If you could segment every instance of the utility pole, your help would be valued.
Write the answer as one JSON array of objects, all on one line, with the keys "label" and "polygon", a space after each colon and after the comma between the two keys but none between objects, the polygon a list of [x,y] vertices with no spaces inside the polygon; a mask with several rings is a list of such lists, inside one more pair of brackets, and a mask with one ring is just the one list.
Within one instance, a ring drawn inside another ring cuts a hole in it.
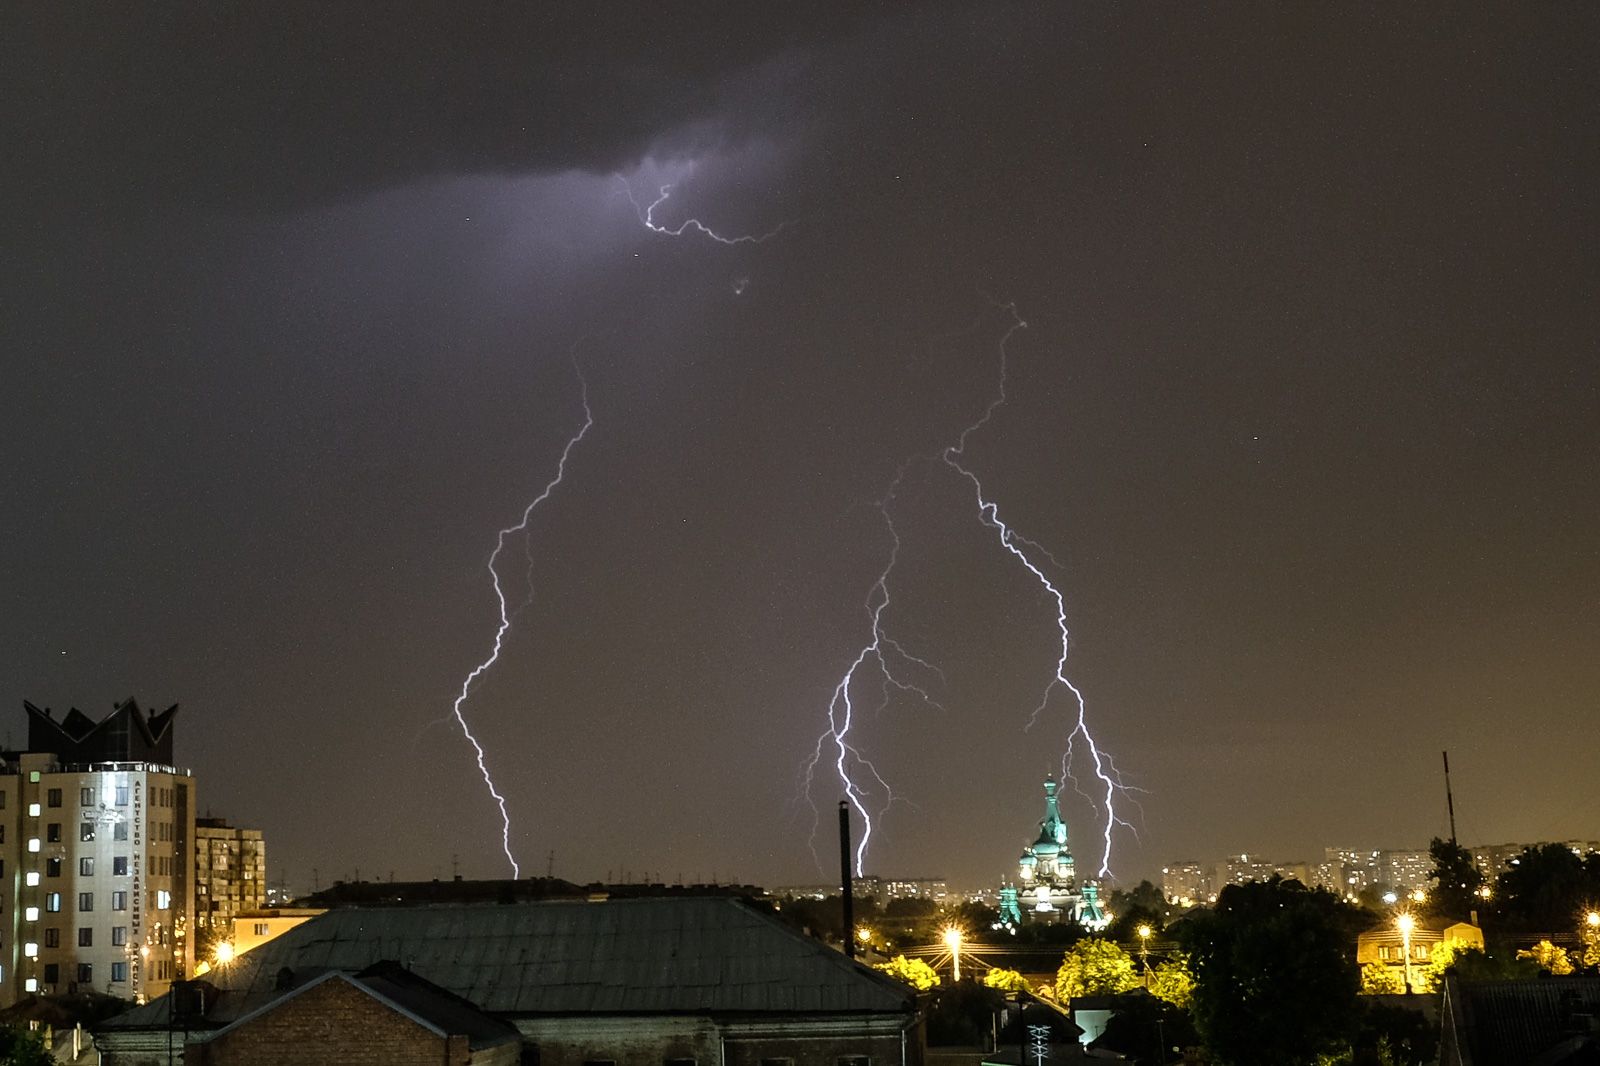
[{"label": "utility pole", "polygon": [[854,959],[856,951],[855,944],[856,940],[853,916],[853,883],[850,859],[851,845],[850,806],[848,800],[841,800],[838,805],[839,825],[842,905],[844,930],[843,937],[846,956]]}]

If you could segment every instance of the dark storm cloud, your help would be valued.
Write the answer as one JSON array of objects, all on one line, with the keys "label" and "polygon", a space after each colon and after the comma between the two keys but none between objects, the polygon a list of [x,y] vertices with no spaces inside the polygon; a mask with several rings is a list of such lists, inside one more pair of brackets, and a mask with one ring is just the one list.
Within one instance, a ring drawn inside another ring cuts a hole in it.
[{"label": "dark storm cloud", "polygon": [[272,3],[236,5],[26,4],[7,13],[2,134],[8,186],[30,199],[87,209],[179,202],[245,208],[294,206],[441,173],[625,167],[652,143],[710,119],[709,138],[743,133],[723,96],[741,73],[818,46],[872,19],[877,4],[737,5],[691,17],[678,5],[414,4]]}]

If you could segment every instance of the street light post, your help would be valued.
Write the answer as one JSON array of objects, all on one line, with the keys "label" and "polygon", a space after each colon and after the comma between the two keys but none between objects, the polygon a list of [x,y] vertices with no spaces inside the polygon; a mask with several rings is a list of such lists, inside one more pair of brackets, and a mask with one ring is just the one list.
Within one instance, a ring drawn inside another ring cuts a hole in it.
[{"label": "street light post", "polygon": [[1149,987],[1148,941],[1153,931],[1151,926],[1147,924],[1141,924],[1137,929],[1137,934],[1140,939],[1140,950],[1141,968],[1143,980],[1143,986],[1147,991]]},{"label": "street light post", "polygon": [[959,957],[962,940],[962,931],[957,925],[946,926],[944,933],[944,941],[951,951],[953,966],[953,980],[958,983],[960,979]]},{"label": "street light post", "polygon": [[1403,913],[1397,917],[1396,922],[1402,938],[1404,965],[1404,981],[1406,994],[1412,994],[1412,978],[1411,935],[1415,927],[1415,918],[1409,913]]}]

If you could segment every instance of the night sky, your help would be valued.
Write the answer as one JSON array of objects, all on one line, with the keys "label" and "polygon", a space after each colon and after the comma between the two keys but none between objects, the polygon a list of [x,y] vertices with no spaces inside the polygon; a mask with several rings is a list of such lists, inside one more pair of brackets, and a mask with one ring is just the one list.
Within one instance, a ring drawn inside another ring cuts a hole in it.
[{"label": "night sky", "polygon": [[[1073,639],[1068,665],[1098,739],[1142,794],[1111,861],[1120,878],[1155,875],[1164,861],[1245,851],[1296,860],[1329,846],[1418,847],[1447,830],[1438,752],[1450,749],[1463,843],[1599,836],[1600,556],[1596,8],[1585,5],[864,5],[831,14],[753,3],[720,15],[462,6],[274,5],[11,5],[0,33],[0,507],[0,731],[24,745],[23,700],[100,716],[130,694],[149,707],[179,702],[178,757],[198,774],[202,809],[266,830],[273,875],[303,889],[346,877],[503,876],[499,819],[449,707],[497,628],[488,552],[547,481],[582,416],[580,367],[595,422],[503,568],[515,605],[530,574],[535,594],[464,708],[507,799],[522,872],[564,876],[807,882],[834,876],[836,782],[819,778],[819,867],[796,775],[823,728],[830,692],[870,636],[869,595],[891,547],[876,501],[908,460],[891,513],[903,540],[884,629],[937,667],[928,703],[862,676],[854,737],[902,797],[878,822],[867,870],[991,884],[1015,868],[1074,713],[1062,689],[1027,730],[1058,653],[1053,602],[979,520],[969,486],[932,461],[996,396],[1009,302],[1029,325],[1010,338],[1009,400],[971,440],[965,457],[1008,522],[1054,554]],[[674,182],[654,220],[773,238],[734,246],[646,229],[622,183],[641,197]],[[1093,865],[1100,813],[1071,792],[1066,812],[1084,865]]]}]

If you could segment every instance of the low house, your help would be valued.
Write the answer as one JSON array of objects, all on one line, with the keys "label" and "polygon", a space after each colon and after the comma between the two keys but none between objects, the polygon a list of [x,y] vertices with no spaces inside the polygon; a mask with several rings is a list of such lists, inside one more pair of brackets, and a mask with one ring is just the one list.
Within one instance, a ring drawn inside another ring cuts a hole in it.
[{"label": "low house", "polygon": [[794,930],[760,908],[726,897],[647,898],[595,901],[576,900],[337,909],[297,926],[206,975],[207,993],[179,1003],[164,997],[109,1020],[95,1031],[105,1066],[158,1066],[188,1047],[200,1058],[207,1043],[228,1037],[230,1026],[282,1002],[286,993],[331,972],[353,980],[375,963],[388,959],[490,1018],[516,1028],[524,1061],[546,1066],[577,1066],[601,1062],[624,1066],[763,1066],[764,1062],[788,1060],[787,1066],[922,1066],[923,1034],[915,991]]},{"label": "low house", "polygon": [[[1442,947],[1451,950],[1471,949],[1484,950],[1485,943],[1481,929],[1473,923],[1443,919],[1416,919],[1409,934],[1410,962],[1415,985],[1420,968],[1426,967]],[[1357,958],[1358,964],[1380,963],[1386,966],[1403,982],[1406,965],[1407,936],[1392,922],[1358,935]]]}]

